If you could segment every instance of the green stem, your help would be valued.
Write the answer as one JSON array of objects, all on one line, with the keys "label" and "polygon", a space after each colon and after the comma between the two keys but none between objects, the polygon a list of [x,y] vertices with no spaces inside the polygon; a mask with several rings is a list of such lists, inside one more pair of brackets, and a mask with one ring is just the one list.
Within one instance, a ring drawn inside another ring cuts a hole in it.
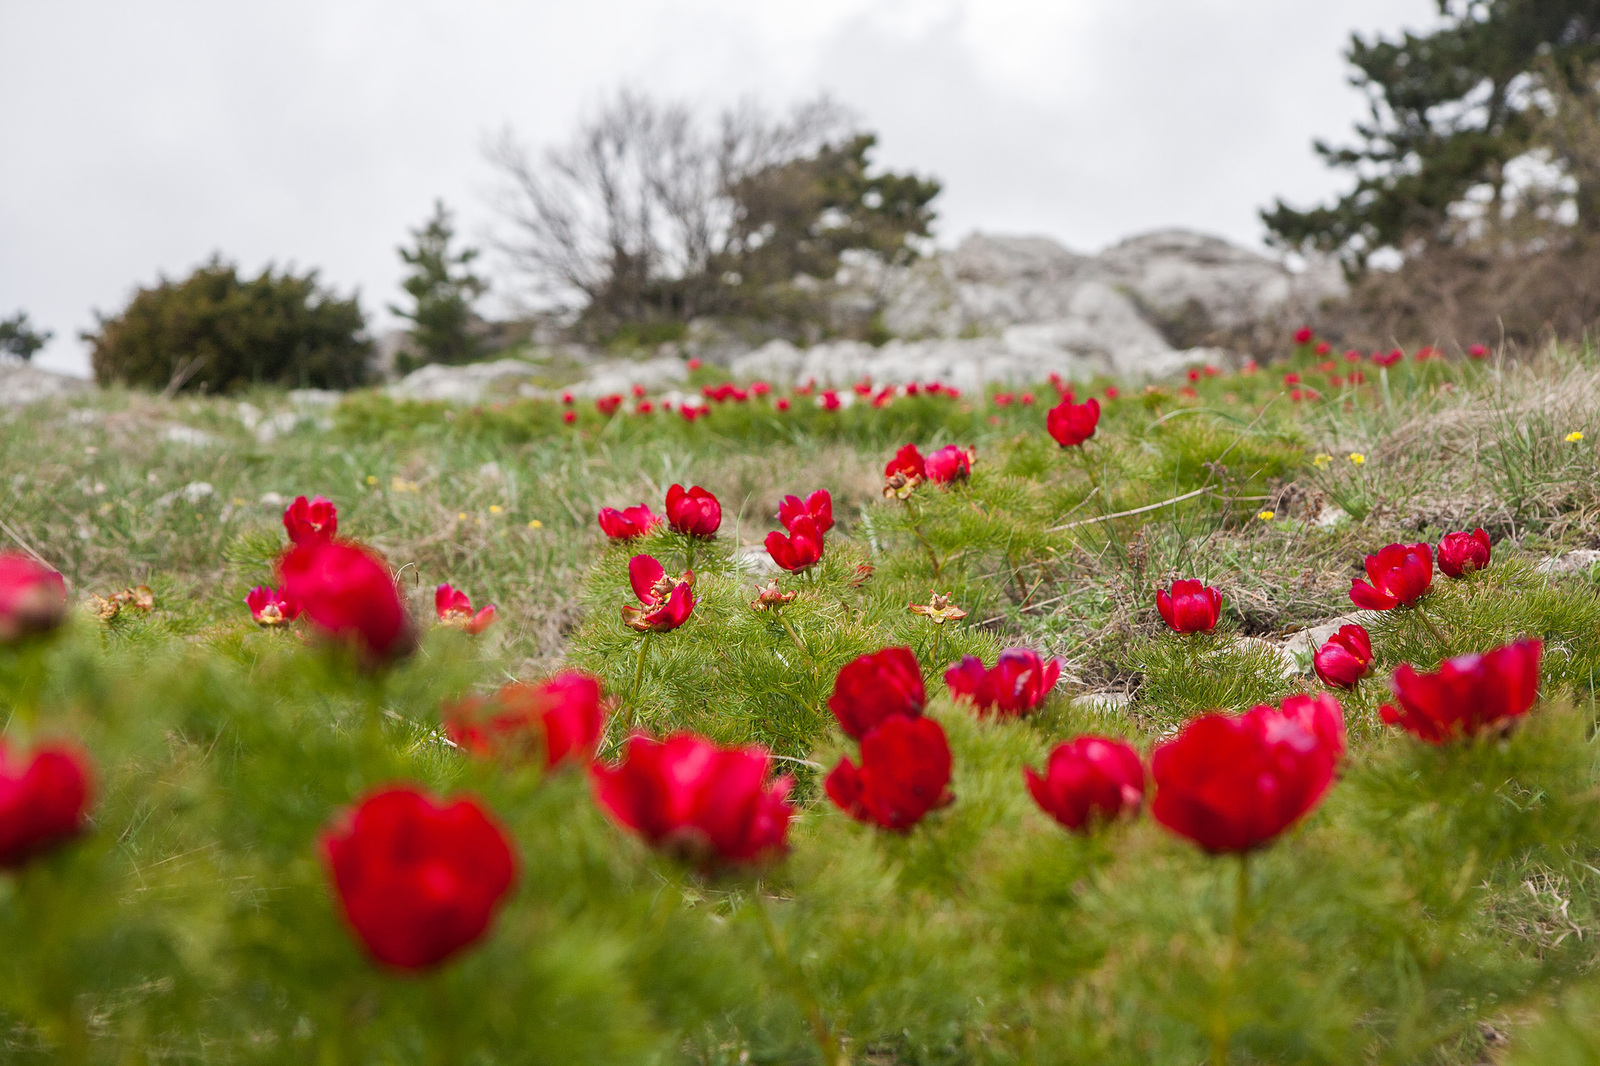
[{"label": "green stem", "polygon": [[692,535],[686,535],[685,564],[685,571],[692,572],[693,568],[696,545],[696,538]]},{"label": "green stem", "polygon": [[935,635],[931,658],[934,669],[938,671],[940,660],[939,656],[942,640],[942,635],[944,626],[942,622],[936,624]]},{"label": "green stem", "polygon": [[1444,648],[1448,649],[1449,640],[1433,621],[1429,619],[1419,606],[1414,606],[1413,610],[1416,616]]},{"label": "green stem", "polygon": [[640,643],[635,672],[627,703],[625,723],[625,729],[632,730],[635,718],[635,710],[642,685],[644,670],[650,642],[650,633],[642,633],[640,639]]},{"label": "green stem", "polygon": [[911,520],[911,529],[926,552],[932,566],[935,580],[940,578],[942,569],[940,561],[932,545],[928,540],[921,529],[920,518],[910,499],[906,498],[904,502]]},{"label": "green stem", "polygon": [[1246,851],[1238,854],[1238,873],[1228,952],[1222,976],[1222,993],[1214,1017],[1212,1031],[1211,1066],[1226,1066],[1231,1033],[1227,1012],[1227,998],[1232,988],[1233,976],[1241,954],[1248,913],[1250,873],[1250,853]]},{"label": "green stem", "polygon": [[773,610],[780,623],[796,647],[809,662],[810,656],[791,624],[783,615],[781,608],[775,606]]},{"label": "green stem", "polygon": [[848,1058],[843,1050],[838,1036],[829,1025],[804,973],[792,959],[770,913],[769,905],[761,889],[756,887],[754,908],[761,922],[769,946],[811,1028],[819,1048],[824,1066],[848,1066]]}]

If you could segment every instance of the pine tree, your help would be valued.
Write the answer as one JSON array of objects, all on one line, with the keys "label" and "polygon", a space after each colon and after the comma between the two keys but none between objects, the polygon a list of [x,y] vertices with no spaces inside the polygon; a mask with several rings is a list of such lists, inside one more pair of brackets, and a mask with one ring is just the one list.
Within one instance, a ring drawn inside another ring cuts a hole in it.
[{"label": "pine tree", "polygon": [[[1478,188],[1488,191],[1491,205],[1498,207],[1506,190],[1506,164],[1537,144],[1540,118],[1535,72],[1558,78],[1562,88],[1596,100],[1596,87],[1584,77],[1588,64],[1600,56],[1600,3],[1595,0],[1438,0],[1444,24],[1428,34],[1405,33],[1400,40],[1353,38],[1347,56],[1355,70],[1351,81],[1371,97],[1371,119],[1356,126],[1359,145],[1337,148],[1318,140],[1314,148],[1330,166],[1357,174],[1356,187],[1332,205],[1300,210],[1279,202],[1261,215],[1273,238],[1283,246],[1337,252],[1359,269],[1377,249],[1448,243],[1456,234],[1452,210]],[[1580,223],[1593,227],[1599,220],[1585,217]]]},{"label": "pine tree", "polygon": [[0,353],[10,353],[25,362],[30,360],[33,354],[47,343],[53,335],[50,331],[38,331],[30,324],[26,312],[19,311],[13,316],[0,320]]},{"label": "pine tree", "polygon": [[479,345],[470,328],[473,317],[472,303],[487,290],[487,283],[471,272],[470,266],[480,253],[478,249],[468,247],[454,253],[450,250],[455,234],[451,214],[440,199],[436,201],[433,216],[423,228],[411,231],[416,243],[414,249],[398,248],[400,257],[413,271],[401,285],[414,302],[411,310],[390,304],[390,311],[414,323],[410,333],[416,353],[412,363],[465,363],[478,354]]}]

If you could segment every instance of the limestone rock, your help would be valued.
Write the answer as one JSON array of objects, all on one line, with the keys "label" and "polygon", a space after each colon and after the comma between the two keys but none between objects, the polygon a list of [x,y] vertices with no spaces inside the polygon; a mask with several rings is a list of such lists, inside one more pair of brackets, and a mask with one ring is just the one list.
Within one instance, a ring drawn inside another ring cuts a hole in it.
[{"label": "limestone rock", "polygon": [[87,392],[93,388],[92,381],[40,369],[19,361],[5,360],[0,362],[0,406],[22,406],[45,400],[69,397]]}]

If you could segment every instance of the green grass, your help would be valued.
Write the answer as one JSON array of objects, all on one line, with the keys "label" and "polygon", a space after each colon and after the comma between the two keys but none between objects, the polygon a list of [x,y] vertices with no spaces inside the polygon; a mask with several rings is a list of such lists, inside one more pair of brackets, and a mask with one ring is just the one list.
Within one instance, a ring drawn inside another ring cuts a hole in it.
[{"label": "green grass", "polygon": [[[692,425],[673,414],[561,417],[561,405],[523,399],[467,408],[355,395],[263,443],[235,417],[239,398],[272,414],[294,410],[285,394],[174,401],[120,392],[0,415],[0,535],[59,566],[78,596],[149,583],[158,607],[102,623],[80,610],[60,638],[0,652],[0,692],[12,737],[79,737],[99,767],[94,831],[0,885],[0,1039],[7,1061],[805,1063],[819,1061],[811,1020],[818,1010],[860,1063],[1197,1063],[1225,1024],[1234,1062],[1472,1063],[1486,1060],[1488,1033],[1509,1033],[1516,1061],[1588,1061],[1600,903],[1595,725],[1600,588],[1589,574],[1541,575],[1540,558],[1600,542],[1600,359],[1587,350],[1553,351],[1519,366],[1398,365],[1360,389],[1328,387],[1313,366],[1298,368],[1326,398],[1295,404],[1275,370],[1201,378],[1192,397],[1122,384],[1087,449],[1064,453],[1043,434],[1045,408],[926,396],[828,413],[801,397],[787,414],[760,400],[720,406]],[[1243,947],[1230,946],[1236,863],[1205,856],[1145,818],[1086,839],[1067,834],[1033,807],[1020,776],[1061,739],[1088,731],[1127,737],[1143,752],[1200,711],[1243,708],[1315,687],[1308,674],[1287,675],[1272,642],[1352,610],[1345,592],[1365,553],[1479,524],[1496,536],[1492,568],[1461,583],[1440,577],[1424,605],[1446,644],[1405,611],[1372,622],[1379,671],[1344,700],[1353,750],[1324,807],[1254,859]],[[581,774],[464,760],[438,733],[440,702],[562,665],[595,671],[617,704],[607,749],[632,725],[767,745],[799,779],[800,813],[787,860],[755,875],[700,876],[617,831],[595,808]],[[373,969],[340,924],[315,853],[317,831],[354,796],[395,779],[478,795],[508,827],[521,858],[520,884],[489,938],[434,975],[407,980]],[[256,630],[241,602],[281,549],[280,502],[301,493],[334,499],[342,531],[382,550],[428,631],[419,653],[380,678],[360,675],[289,633]],[[893,642],[916,651],[955,754],[954,802],[902,838],[849,822],[820,796],[819,775],[848,750],[824,705],[842,663]],[[1527,634],[1545,638],[1543,705],[1506,737],[1434,751],[1380,724],[1391,668],[1490,647]],[[630,548],[605,544],[593,520],[599,507],[660,502],[672,482],[707,486],[724,501],[722,535],[695,553],[697,610],[680,630],[641,639],[621,623],[628,555],[644,550],[681,569],[685,544],[663,531]],[[945,664],[1020,644],[1063,658],[1060,691],[1030,719],[982,723],[942,694]],[[750,610],[758,578],[748,564],[785,494],[831,489],[837,523],[821,566],[780,582],[800,595],[780,616]],[[883,499],[881,465],[904,442],[977,448],[970,482]],[[1152,592],[1177,577],[1205,578],[1225,595],[1219,633],[1185,641],[1161,626]],[[477,639],[430,627],[432,586],[444,580],[501,609],[497,623]],[[906,608],[947,592],[970,614],[939,632]],[[169,440],[174,424],[205,432],[210,444]],[[766,907],[788,963],[756,917]]]}]

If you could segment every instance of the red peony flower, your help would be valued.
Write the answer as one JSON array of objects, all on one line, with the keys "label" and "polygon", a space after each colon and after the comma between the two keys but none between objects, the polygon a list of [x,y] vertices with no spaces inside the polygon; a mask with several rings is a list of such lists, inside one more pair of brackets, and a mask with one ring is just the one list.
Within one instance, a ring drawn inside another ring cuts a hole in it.
[{"label": "red peony flower", "polygon": [[823,534],[817,529],[815,521],[807,514],[802,514],[789,524],[790,535],[786,536],[776,531],[768,532],[765,541],[765,547],[773,561],[782,569],[792,572],[802,571],[817,563],[822,556],[824,545]]},{"label": "red peony flower", "polygon": [[372,793],[323,832],[321,840],[323,859],[347,920],[376,961],[410,971],[434,966],[479,939],[488,927],[499,902],[515,881],[517,862],[507,835],[473,798],[464,797],[444,805],[412,787],[396,787]]},{"label": "red peony flower", "polygon": [[603,508],[598,512],[598,522],[605,535],[612,540],[631,540],[643,536],[659,525],[664,520],[651,511],[647,505],[641,504],[636,506],[621,509]]},{"label": "red peony flower", "polygon": [[1329,354],[1331,350],[1331,346],[1327,341],[1317,343],[1315,350],[1315,354],[1322,356]]},{"label": "red peony flower", "polygon": [[720,748],[705,738],[682,732],[660,740],[637,734],[626,741],[623,760],[613,768],[597,764],[590,768],[596,799],[612,820],[654,845],[701,864],[758,861],[785,851],[788,824],[795,811],[787,799],[794,780],[786,775],[767,782],[772,760],[763,747]]},{"label": "red peony flower", "polygon": [[575,412],[569,410],[563,413],[563,422],[567,424],[571,424],[575,423],[577,417]]},{"label": "red peony flower", "polygon": [[686,361],[686,367],[690,372],[700,369],[703,364],[699,358],[692,357]]},{"label": "red peony flower", "polygon": [[603,416],[611,416],[621,407],[624,397],[620,394],[612,394],[599,397],[595,400],[596,410]]},{"label": "red peony flower", "polygon": [[758,380],[751,384],[749,390],[750,394],[757,397],[766,397],[771,391],[771,385],[767,382]]},{"label": "red peony flower", "polygon": [[493,604],[487,605],[475,614],[468,594],[455,589],[447,583],[437,586],[435,597],[436,613],[441,624],[462,630],[470,635],[478,635],[494,621],[497,613]]},{"label": "red peony flower", "polygon": [[279,596],[295,605],[310,622],[333,639],[350,643],[367,659],[381,661],[397,659],[409,653],[415,645],[415,630],[387,566],[367,549],[353,543],[312,541],[292,548],[278,561]]},{"label": "red peony flower", "polygon": [[1297,345],[1304,345],[1310,342],[1315,335],[1313,330],[1309,327],[1303,327],[1295,333],[1294,340]]},{"label": "red peony flower", "polygon": [[1491,549],[1489,538],[1481,527],[1471,533],[1461,532],[1452,532],[1443,537],[1437,548],[1438,568],[1451,578],[1461,578],[1467,574],[1484,568],[1490,563]]},{"label": "red peony flower", "polygon": [[[1095,434],[1100,416],[1100,404],[1092,397],[1082,404],[1074,404],[1068,397],[1047,413],[1047,432],[1062,448],[1080,445]],[[1107,393],[1113,397],[1115,393]]]},{"label": "red peony flower", "polygon": [[792,402],[786,397],[780,397],[775,404],[775,408],[779,411],[789,411]]},{"label": "red peony flower", "polygon": [[65,621],[67,610],[67,591],[61,574],[26,555],[15,552],[0,552],[0,644],[9,644],[28,636],[53,630]]},{"label": "red peony flower", "polygon": [[689,618],[695,604],[692,588],[693,574],[689,571],[676,580],[667,576],[662,565],[653,557],[641,554],[631,558],[629,566],[630,583],[636,595],[644,606],[623,605],[621,609],[625,624],[641,632],[665,632],[676,628]]},{"label": "red peony flower", "polygon": [[1350,349],[1344,353],[1344,360],[1349,363],[1359,363],[1364,358],[1359,350]]},{"label": "red peony flower", "polygon": [[290,502],[283,515],[283,523],[291,543],[298,545],[331,540],[336,536],[338,526],[336,506],[321,495],[310,501],[303,495]]},{"label": "red peony flower", "polygon": [[715,495],[696,485],[685,491],[681,485],[675,484],[668,489],[665,508],[667,522],[672,530],[685,535],[706,538],[714,538],[720,526],[722,513],[720,503]]},{"label": "red peony flower", "polygon": [[1021,393],[1018,402],[1024,406],[1031,406],[1035,403],[1035,398],[1033,394],[1029,392]]},{"label": "red peony flower", "polygon": [[950,804],[954,798],[948,788],[952,766],[950,750],[943,729],[935,719],[892,714],[860,740],[860,767],[845,756],[825,780],[825,792],[836,805],[856,820],[905,833],[931,810]]},{"label": "red peony flower", "polygon": [[1370,672],[1374,658],[1370,635],[1363,627],[1355,623],[1340,628],[1313,654],[1313,668],[1325,685],[1338,688],[1351,689]]},{"label": "red peony flower", "polygon": [[1369,583],[1354,579],[1348,596],[1355,605],[1364,609],[1382,611],[1415,604],[1430,588],[1433,574],[1432,552],[1426,542],[1412,545],[1390,544],[1364,560]]},{"label": "red peony flower", "polygon": [[824,390],[820,395],[818,399],[818,403],[824,410],[831,411],[836,411],[840,409],[842,405],[841,399],[838,393],[834,390]]},{"label": "red peony flower", "polygon": [[1444,661],[1434,673],[1418,674],[1410,664],[1402,664],[1393,674],[1392,689],[1400,706],[1386,705],[1380,708],[1380,715],[1387,724],[1397,725],[1428,743],[1442,744],[1459,737],[1469,737],[1501,727],[1527,712],[1537,699],[1542,640],[1526,639],[1485,653],[1461,656]]},{"label": "red peony flower", "polygon": [[1197,580],[1178,580],[1173,583],[1170,590],[1156,590],[1156,602],[1159,613],[1169,627],[1180,634],[1208,632],[1215,628],[1220,615],[1221,595],[1217,590]]},{"label": "red peony flower", "polygon": [[1042,810],[1068,829],[1086,832],[1093,828],[1094,821],[1111,821],[1122,815],[1135,815],[1142,804],[1145,782],[1144,768],[1136,751],[1127,744],[1107,738],[1082,736],[1058,745],[1050,752],[1043,775],[1024,767],[1024,777],[1031,795]]},{"label": "red peony flower", "polygon": [[885,466],[885,478],[892,478],[899,475],[910,481],[919,481],[927,478],[925,462],[915,444],[905,444]]},{"label": "red peony flower", "polygon": [[970,475],[973,456],[972,452],[954,445],[948,445],[932,453],[926,458],[924,467],[926,476],[933,483],[944,485],[967,479]]},{"label": "red peony flower", "polygon": [[840,669],[828,704],[846,735],[859,740],[888,717],[895,715],[914,717],[920,715],[926,703],[926,693],[919,664],[909,647],[889,647],[857,658]]},{"label": "red peony flower", "polygon": [[0,868],[17,869],[34,857],[50,851],[85,830],[88,811],[92,790],[88,757],[74,747],[60,744],[38,746],[25,758],[0,739]]},{"label": "red peony flower", "polygon": [[1481,359],[1486,358],[1489,353],[1487,347],[1481,344],[1473,344],[1468,350],[1468,356],[1473,359]]},{"label": "red peony flower", "polygon": [[1235,717],[1212,712],[1193,720],[1174,738],[1156,746],[1150,767],[1156,790],[1150,813],[1161,824],[1210,852],[1244,852],[1267,843],[1317,805],[1333,781],[1338,754],[1295,716],[1262,706]]},{"label": "red peony flower", "polygon": [[831,493],[824,489],[819,489],[804,499],[794,495],[787,495],[781,502],[778,514],[779,521],[787,529],[791,529],[793,520],[802,515],[808,515],[814,522],[818,533],[826,534],[833,526]]},{"label": "red peony flower", "polygon": [[539,684],[514,683],[503,687],[489,699],[471,697],[446,706],[441,712],[446,732],[451,741],[477,757],[498,754],[524,755],[542,741],[545,765],[550,769],[565,761],[588,763],[592,758],[602,734],[606,717],[598,679],[579,672],[562,672]]},{"label": "red peony flower", "polygon": [[244,600],[254,621],[263,626],[276,626],[283,625],[295,619],[300,613],[299,608],[281,595],[270,586],[259,586],[252,589]]},{"label": "red peony flower", "polygon": [[560,400],[563,405],[571,406],[574,402],[574,395],[569,391],[564,391],[561,395]]},{"label": "red peony flower", "polygon": [[860,396],[867,396],[871,394],[873,387],[870,378],[864,378],[853,384],[852,388],[855,393]]},{"label": "red peony flower", "polygon": [[1397,349],[1388,353],[1374,352],[1371,357],[1371,361],[1375,364],[1381,367],[1388,367],[1400,362],[1404,357],[1404,353]]},{"label": "red peony flower", "polygon": [[1046,663],[1034,650],[1013,648],[1002,651],[993,668],[985,669],[979,657],[968,655],[946,670],[944,677],[953,697],[969,699],[981,716],[1019,717],[1037,708],[1055,686],[1060,674],[1060,662],[1053,658]]},{"label": "red peony flower", "polygon": [[[1347,740],[1344,715],[1341,705],[1332,694],[1323,692],[1316,695],[1300,694],[1286,698],[1276,711],[1295,721],[1333,754],[1336,760],[1344,755],[1347,749]],[[1255,710],[1275,710],[1268,705],[1258,705]]]}]

